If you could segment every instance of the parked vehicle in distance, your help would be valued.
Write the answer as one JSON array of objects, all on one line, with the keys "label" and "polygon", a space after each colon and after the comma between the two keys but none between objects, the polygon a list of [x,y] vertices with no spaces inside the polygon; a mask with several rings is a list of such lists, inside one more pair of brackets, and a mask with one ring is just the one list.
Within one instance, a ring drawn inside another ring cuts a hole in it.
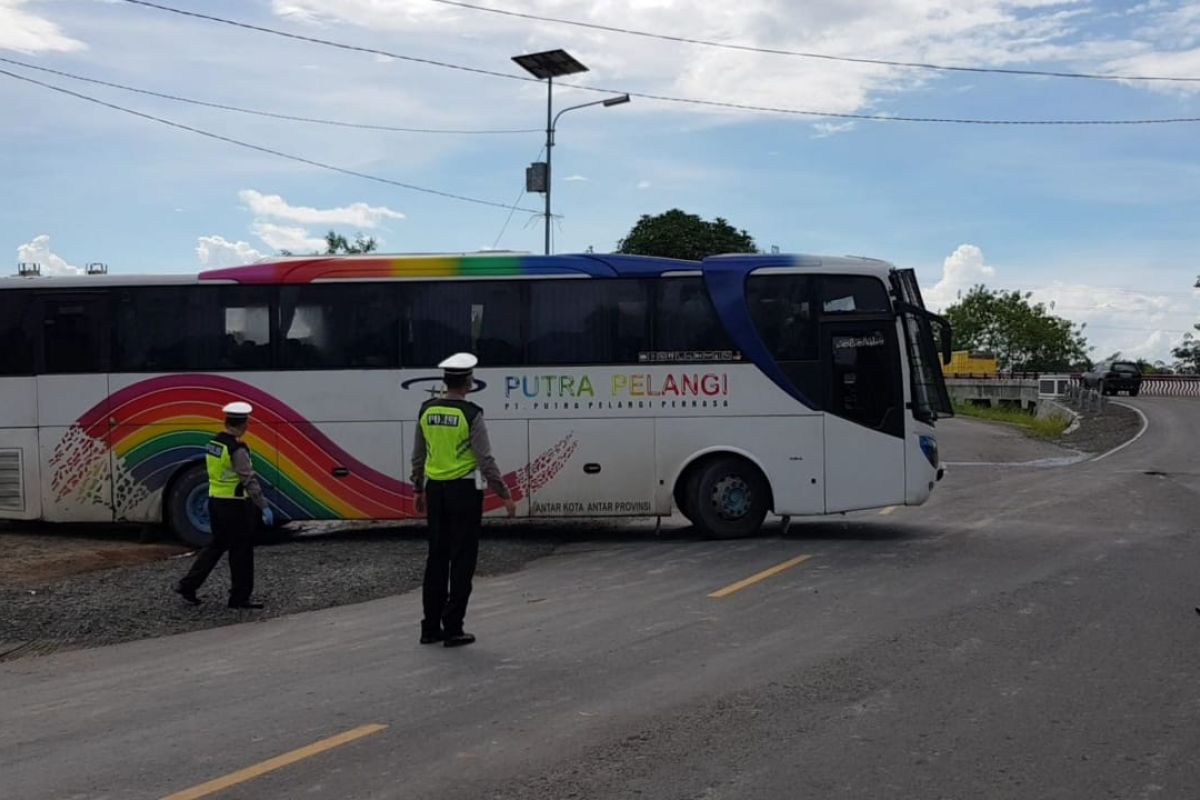
[{"label": "parked vehicle in distance", "polygon": [[1131,397],[1139,394],[1142,382],[1142,375],[1137,363],[1126,361],[1108,361],[1099,363],[1092,371],[1083,374],[1083,383],[1085,388],[1097,390],[1106,395],[1115,395],[1122,391],[1127,391]]}]

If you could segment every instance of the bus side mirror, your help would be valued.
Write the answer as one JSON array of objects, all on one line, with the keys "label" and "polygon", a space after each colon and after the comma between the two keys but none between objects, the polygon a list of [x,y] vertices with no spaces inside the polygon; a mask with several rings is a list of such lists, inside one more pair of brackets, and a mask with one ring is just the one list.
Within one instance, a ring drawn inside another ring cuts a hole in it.
[{"label": "bus side mirror", "polygon": [[944,320],[939,320],[940,325],[941,355],[943,365],[949,365],[952,359],[952,333],[951,328],[948,322]]}]

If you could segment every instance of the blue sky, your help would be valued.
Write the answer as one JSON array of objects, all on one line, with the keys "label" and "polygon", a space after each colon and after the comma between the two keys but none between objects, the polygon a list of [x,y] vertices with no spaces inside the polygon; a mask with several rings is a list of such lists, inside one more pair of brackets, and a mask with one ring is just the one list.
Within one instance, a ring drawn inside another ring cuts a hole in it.
[{"label": "blue sky", "polygon": [[[580,110],[562,118],[555,155],[556,250],[610,249],[641,215],[677,207],[708,217],[719,215],[786,252],[869,254],[918,269],[930,298],[942,305],[976,282],[1029,290],[1068,318],[1087,323],[1096,358],[1114,350],[1160,360],[1200,316],[1200,295],[1191,288],[1200,270],[1200,124],[1094,127],[967,126],[865,121],[850,124],[790,115],[727,111],[636,99],[626,106]],[[540,251],[542,227],[528,213],[478,206],[340,175],[178,131],[0,75],[5,124],[0,130],[6,201],[0,211],[0,243],[15,260],[37,260],[56,270],[99,259],[116,272],[185,272],[312,246],[327,230],[375,235],[389,251],[457,251],[493,247]],[[1120,119],[1200,116],[1200,84],[1111,82],[935,72],[810,60],[661,42],[450,7],[430,0],[164,0],[165,4],[328,39],[505,72],[514,54],[564,46],[592,69],[579,82],[645,93],[847,113],[1014,119]],[[301,43],[109,0],[0,0],[0,57],[155,91],[281,113],[405,127],[511,129],[544,126],[544,87]],[[1200,77],[1200,3],[1165,0],[1140,3],[1028,0],[742,0],[737,6],[676,0],[477,0],[481,5],[698,38],[831,54],[966,65]],[[1,64],[1,68],[208,131],[394,180],[507,204],[515,202],[543,135],[424,135],[356,130],[266,119],[176,103]],[[564,88],[557,106],[597,99],[597,95]],[[538,208],[541,196],[526,196],[520,206]]]}]

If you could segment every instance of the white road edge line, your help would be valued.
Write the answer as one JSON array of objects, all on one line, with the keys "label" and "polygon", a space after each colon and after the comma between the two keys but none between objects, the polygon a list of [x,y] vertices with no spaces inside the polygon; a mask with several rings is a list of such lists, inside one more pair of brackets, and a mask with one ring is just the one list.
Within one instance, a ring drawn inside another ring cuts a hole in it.
[{"label": "white road edge line", "polygon": [[1132,438],[1124,443],[1092,459],[1092,463],[1100,461],[1128,447],[1136,442],[1145,434],[1148,429],[1149,424],[1148,419],[1144,413],[1137,407],[1129,404],[1117,401],[1110,401],[1111,403],[1134,410],[1140,416],[1142,423],[1141,430]]},{"label": "white road edge line", "polygon": [[941,462],[944,467],[1015,467],[1038,468],[1049,468],[1071,466],[1087,460],[1087,455],[1082,453],[1072,456],[1057,457],[1018,462]]}]

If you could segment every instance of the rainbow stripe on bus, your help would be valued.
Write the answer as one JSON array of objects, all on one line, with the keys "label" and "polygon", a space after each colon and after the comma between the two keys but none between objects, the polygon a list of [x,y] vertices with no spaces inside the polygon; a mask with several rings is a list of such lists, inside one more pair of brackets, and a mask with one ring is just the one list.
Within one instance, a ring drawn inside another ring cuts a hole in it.
[{"label": "rainbow stripe on bus", "polygon": [[[115,456],[114,497],[117,509],[131,506],[133,497],[162,490],[183,465],[203,460],[205,443],[223,426],[222,406],[239,399],[251,403],[256,408],[246,440],[252,451],[255,469],[275,506],[289,519],[396,519],[414,516],[412,485],[375,470],[352,457],[288,405],[247,383],[219,375],[183,374],[142,380],[113,394],[87,411],[76,423],[76,435],[65,437],[53,459],[60,496],[86,489],[90,453],[105,450]],[[533,467],[508,473],[504,479],[517,501],[524,497],[531,483],[542,484],[563,467],[574,446],[568,438],[534,461]],[[485,511],[503,506],[499,498],[489,491],[485,496]],[[331,474],[339,466],[349,471],[343,478]]]},{"label": "rainbow stripe on bus", "polygon": [[548,261],[543,257],[497,255],[493,256],[439,256],[395,258],[377,257],[332,258],[323,257],[277,261],[209,271],[200,274],[201,280],[229,280],[242,283],[279,285],[304,284],[324,279],[350,280],[419,279],[436,279],[462,277],[506,277],[536,275],[612,273],[600,262],[586,257],[570,256],[553,258]]}]

